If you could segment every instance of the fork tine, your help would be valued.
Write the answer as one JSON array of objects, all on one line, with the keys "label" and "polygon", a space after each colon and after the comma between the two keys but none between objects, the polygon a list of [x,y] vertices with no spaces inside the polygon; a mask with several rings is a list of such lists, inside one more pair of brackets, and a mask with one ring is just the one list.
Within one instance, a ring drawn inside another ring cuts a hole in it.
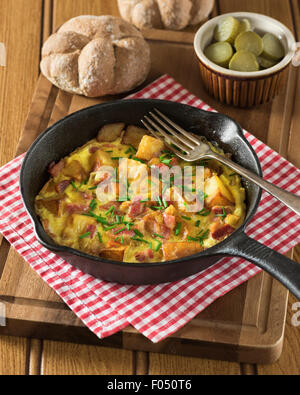
[{"label": "fork tine", "polygon": [[158,139],[162,140],[167,147],[178,156],[182,159],[184,160],[186,159],[186,155],[182,154],[183,153],[169,144],[164,140],[161,137],[156,131],[155,132],[151,126],[150,127],[146,120],[142,119],[141,121],[144,126]]},{"label": "fork tine", "polygon": [[181,133],[189,139],[195,144],[199,145],[200,143],[198,139],[187,132],[181,127],[171,120],[157,109],[158,108],[154,108],[154,112],[155,111],[174,128],[179,132]]},{"label": "fork tine", "polygon": [[195,144],[193,144],[180,133],[178,133],[174,130],[162,120],[154,114],[151,112],[148,113],[161,125],[170,133],[174,136],[180,141],[190,148],[193,149],[195,148]]},{"label": "fork tine", "polygon": [[144,118],[150,125],[164,136],[167,141],[169,141],[176,146],[185,151],[187,151],[187,147],[183,145],[180,141],[178,141],[164,131],[160,126],[160,125],[155,122],[150,118],[148,116],[144,116]]}]

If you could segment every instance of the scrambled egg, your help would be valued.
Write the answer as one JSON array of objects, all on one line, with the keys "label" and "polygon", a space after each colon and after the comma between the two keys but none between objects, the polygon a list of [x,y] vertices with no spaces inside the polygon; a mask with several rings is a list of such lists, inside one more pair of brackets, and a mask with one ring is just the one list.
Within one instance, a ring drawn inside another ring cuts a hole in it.
[{"label": "scrambled egg", "polygon": [[[171,260],[194,254],[212,246],[227,237],[244,222],[245,210],[245,191],[241,184],[241,178],[225,166],[214,160],[201,161],[190,164],[176,157],[171,151],[166,149],[161,141],[150,136],[143,129],[118,123],[103,126],[96,139],[90,141],[57,163],[50,163],[49,168],[50,178],[35,199],[35,208],[45,230],[58,244],[71,247],[89,254],[113,260],[128,262],[157,262]],[[181,177],[188,165],[190,173],[184,173],[189,182],[188,186],[183,183],[187,180]],[[221,150],[211,145],[212,149],[223,155]],[[202,170],[199,174],[196,166]]]}]

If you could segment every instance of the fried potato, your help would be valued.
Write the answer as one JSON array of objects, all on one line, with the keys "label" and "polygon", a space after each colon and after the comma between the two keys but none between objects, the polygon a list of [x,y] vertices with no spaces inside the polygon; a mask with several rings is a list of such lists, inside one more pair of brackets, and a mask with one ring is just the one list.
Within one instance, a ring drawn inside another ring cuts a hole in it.
[{"label": "fried potato", "polygon": [[202,251],[204,249],[202,245],[201,244],[197,242],[192,242],[184,241],[182,242],[169,242],[163,243],[162,250],[163,248],[163,256],[165,261],[173,260],[178,259],[182,257],[195,254]]},{"label": "fried potato", "polygon": [[143,136],[148,134],[148,131],[146,130],[133,125],[129,125],[126,129],[121,142],[122,144],[131,145],[135,148],[138,149],[138,147],[143,137]]},{"label": "fried potato", "polygon": [[120,137],[123,130],[125,126],[125,123],[115,123],[111,124],[108,124],[103,126],[98,133],[97,137],[97,141],[102,142],[110,142],[114,141],[119,137]]},{"label": "fried potato", "polygon": [[138,147],[138,151],[137,152],[136,157],[142,159],[147,160],[147,161],[155,157],[159,157],[161,152],[164,148],[164,145],[162,141],[153,137],[148,135],[144,135]]},{"label": "fried potato", "polygon": [[123,261],[123,260],[125,249],[128,247],[124,246],[120,246],[122,247],[110,248],[103,248],[100,252],[100,257],[104,257],[102,258],[118,261]]},{"label": "fried potato", "polygon": [[214,206],[223,206],[230,205],[234,203],[234,199],[231,193],[218,176],[214,175],[214,176],[206,180],[205,179],[204,192],[208,196],[205,200],[206,206],[210,208]]}]

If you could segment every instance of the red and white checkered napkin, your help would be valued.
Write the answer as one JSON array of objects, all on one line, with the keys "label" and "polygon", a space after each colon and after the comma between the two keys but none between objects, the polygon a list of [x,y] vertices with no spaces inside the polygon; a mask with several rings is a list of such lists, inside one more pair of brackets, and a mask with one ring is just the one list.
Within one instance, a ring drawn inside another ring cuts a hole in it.
[{"label": "red and white checkered napkin", "polygon": [[[154,342],[158,342],[176,331],[199,313],[216,299],[250,278],[261,270],[241,258],[224,258],[203,272],[173,283],[168,283],[152,286],[132,286],[105,282],[83,273],[43,247],[36,240],[31,222],[22,203],[19,188],[19,172],[24,155],[21,155],[0,169],[0,230],[6,238],[31,266],[60,296],[85,324],[100,338],[111,335],[130,324]],[[247,228],[248,235],[284,254],[300,241],[300,218],[268,194],[264,194],[256,215]],[[265,178],[278,186],[300,195],[300,171],[268,147],[247,132],[244,133],[246,137],[257,153],[262,165]],[[191,94],[169,76],[164,75],[141,91],[129,97],[132,98],[155,98],[175,101],[187,104],[209,111],[214,111],[203,102]]]}]

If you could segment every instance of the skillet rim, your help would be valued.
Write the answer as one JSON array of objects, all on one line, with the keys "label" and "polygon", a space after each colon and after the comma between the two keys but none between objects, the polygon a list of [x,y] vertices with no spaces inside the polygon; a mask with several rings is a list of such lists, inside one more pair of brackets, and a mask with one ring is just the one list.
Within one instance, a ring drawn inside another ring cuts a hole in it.
[{"label": "skillet rim", "polygon": [[196,110],[206,114],[210,117],[224,118],[234,123],[237,130],[236,134],[249,149],[256,165],[255,173],[260,176],[263,174],[260,162],[256,153],[251,145],[245,137],[242,128],[237,121],[227,115],[217,112],[207,111],[185,104],[166,100],[154,99],[122,99],[98,104],[84,108],[68,115],[59,120],[49,127],[36,138],[26,153],[21,166],[19,182],[21,195],[24,206],[32,222],[36,238],[41,245],[52,252],[65,254],[67,253],[99,263],[113,264],[115,266],[130,267],[139,268],[175,265],[183,262],[192,260],[203,257],[211,256],[211,257],[220,255],[220,257],[224,256],[223,246],[230,245],[235,235],[244,231],[244,230],[255,214],[261,201],[262,189],[256,186],[257,190],[254,204],[252,209],[247,215],[245,220],[241,226],[225,239],[213,246],[201,252],[174,260],[163,262],[155,262],[143,263],[125,262],[110,260],[90,255],[78,250],[65,246],[61,246],[57,244],[50,244],[42,238],[39,232],[42,226],[39,220],[35,220],[28,206],[24,197],[24,185],[26,178],[25,170],[31,154],[41,141],[44,138],[61,124],[66,121],[76,117],[83,113],[92,109],[115,106],[120,104],[142,102],[159,104],[164,103],[170,105],[176,105],[190,109]]}]

